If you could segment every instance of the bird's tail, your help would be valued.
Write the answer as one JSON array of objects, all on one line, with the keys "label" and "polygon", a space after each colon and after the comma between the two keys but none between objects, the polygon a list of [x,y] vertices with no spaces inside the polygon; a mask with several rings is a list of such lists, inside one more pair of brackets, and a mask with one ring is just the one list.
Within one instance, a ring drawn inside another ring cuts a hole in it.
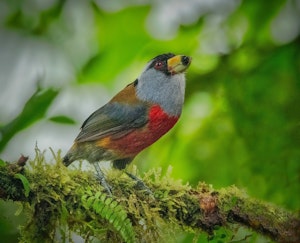
[{"label": "bird's tail", "polygon": [[75,153],[77,150],[77,145],[78,144],[74,143],[65,156],[64,156],[62,161],[63,163],[66,167],[70,165],[73,161],[77,159],[76,155],[75,157],[76,153]]},{"label": "bird's tail", "polygon": [[67,153],[63,158],[62,163],[63,161],[63,163],[66,167],[70,165],[72,162],[70,159],[69,155]]}]

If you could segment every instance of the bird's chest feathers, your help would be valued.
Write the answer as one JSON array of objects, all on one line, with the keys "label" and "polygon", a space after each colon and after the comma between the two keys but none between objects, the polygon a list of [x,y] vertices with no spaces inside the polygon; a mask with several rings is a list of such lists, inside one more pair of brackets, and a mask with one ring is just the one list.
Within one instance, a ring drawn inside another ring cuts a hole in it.
[{"label": "bird's chest feathers", "polygon": [[111,142],[109,147],[114,149],[119,152],[121,156],[133,157],[141,151],[152,144],[171,129],[175,125],[179,118],[180,117],[170,116],[165,113],[159,105],[153,105],[149,110],[148,115],[149,121],[144,127],[134,130],[128,134],[118,139]]},{"label": "bird's chest feathers", "polygon": [[156,105],[155,105],[150,108],[149,115],[149,121],[147,129],[148,129],[150,133],[152,133],[154,137],[159,136],[157,139],[161,136],[163,135],[171,129],[175,124],[178,121],[179,117],[171,116],[170,116],[164,112],[160,106]]}]

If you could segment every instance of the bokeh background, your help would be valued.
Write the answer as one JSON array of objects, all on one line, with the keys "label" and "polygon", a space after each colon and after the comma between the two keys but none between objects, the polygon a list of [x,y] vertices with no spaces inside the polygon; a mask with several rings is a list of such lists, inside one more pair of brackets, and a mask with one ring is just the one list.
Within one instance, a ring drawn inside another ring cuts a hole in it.
[{"label": "bokeh background", "polygon": [[[91,1],[43,0],[0,0],[0,159],[13,162],[22,154],[33,157],[36,144],[51,159],[49,148],[65,153],[78,133],[80,125],[88,115],[108,101],[112,96],[137,77],[147,62],[156,55],[167,52],[193,56],[193,62],[187,74],[186,102],[181,119],[172,131],[155,144],[136,157],[135,162],[141,173],[153,168],[162,167],[164,172],[171,164],[173,177],[196,186],[202,180],[218,188],[235,185],[246,190],[251,196],[274,203],[291,210],[299,210],[300,198],[300,0],[251,1],[233,0],[167,0],[163,1],[137,0]],[[7,242],[17,242],[18,225],[25,220],[23,215],[15,216],[16,204],[0,202],[0,236]],[[180,234],[177,242],[192,242],[192,234]],[[260,237],[247,237],[244,242],[268,242]]]}]

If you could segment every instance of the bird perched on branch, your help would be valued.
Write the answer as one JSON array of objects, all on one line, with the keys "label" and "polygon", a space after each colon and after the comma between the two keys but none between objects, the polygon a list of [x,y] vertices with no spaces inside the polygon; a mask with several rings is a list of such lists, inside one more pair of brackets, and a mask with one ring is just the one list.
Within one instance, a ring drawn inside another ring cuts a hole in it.
[{"label": "bird perched on branch", "polygon": [[[136,80],[128,85],[108,102],[89,116],[82,125],[80,133],[76,138],[73,145],[63,159],[63,163],[68,167],[73,161],[83,159],[87,160],[94,165],[101,183],[111,195],[111,189],[105,179],[104,175],[99,166],[98,162],[103,161],[112,161],[114,168],[123,169],[133,160],[136,155],[144,149],[152,144],[171,129],[179,119],[184,101],[185,85],[185,73],[191,62],[191,58],[184,55],[176,55],[170,53],[157,56],[150,61],[146,66],[144,70]],[[140,180],[131,174],[126,173],[132,178],[140,182]]]}]

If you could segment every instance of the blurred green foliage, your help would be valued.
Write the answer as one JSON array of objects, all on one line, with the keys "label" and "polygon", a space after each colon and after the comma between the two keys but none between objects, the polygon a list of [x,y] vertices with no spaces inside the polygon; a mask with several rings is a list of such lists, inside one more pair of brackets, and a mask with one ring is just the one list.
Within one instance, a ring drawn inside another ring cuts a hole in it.
[{"label": "blurred green foliage", "polygon": [[[173,176],[194,185],[201,181],[206,181],[218,188],[234,184],[247,190],[250,195],[278,204],[293,210],[299,210],[300,200],[300,58],[300,48],[299,27],[294,33],[284,32],[283,40],[274,38],[274,31],[288,30],[293,22],[285,23],[285,18],[277,20],[286,9],[291,9],[300,24],[300,18],[295,13],[300,14],[299,0],[263,2],[257,0],[236,2],[236,8],[227,14],[219,24],[211,26],[211,19],[217,14],[209,12],[201,16],[191,24],[180,24],[176,35],[168,39],[156,39],[149,34],[145,27],[150,11],[155,10],[155,3],[122,7],[114,11],[106,11],[95,1],[86,3],[94,20],[93,43],[85,44],[95,46],[93,54],[83,63],[75,68],[78,86],[93,82],[103,83],[108,87],[114,87],[114,81],[121,81],[123,86],[135,78],[149,59],[158,54],[166,52],[183,53],[193,57],[193,63],[187,75],[187,86],[186,103],[180,121],[171,132],[136,158],[135,162],[142,171],[154,167],[162,167],[166,170],[170,163],[173,167]],[[28,12],[30,1],[6,1],[7,14],[3,20],[3,28],[34,38],[41,36],[51,43],[60,44],[56,39],[54,28],[65,30],[66,37],[70,30],[64,14],[72,3],[65,1],[55,1],[47,7],[33,8]],[[41,119],[46,122],[45,114],[60,90],[49,87],[45,87],[32,96],[16,119],[1,127],[0,151],[14,135]],[[59,114],[49,119],[58,123],[73,124],[74,118]],[[225,47],[218,50],[216,41]],[[255,242],[255,237],[251,240],[247,238],[247,242]],[[279,21],[285,28],[280,29]],[[192,237],[187,236],[187,243]]]},{"label": "blurred green foliage", "polygon": [[21,113],[14,119],[4,126],[0,128],[0,133],[1,137],[0,144],[0,152],[8,142],[15,134],[28,127],[45,116],[47,110],[59,92],[60,91],[51,88],[47,89],[42,89],[38,87],[35,93],[30,98],[26,103]]}]

